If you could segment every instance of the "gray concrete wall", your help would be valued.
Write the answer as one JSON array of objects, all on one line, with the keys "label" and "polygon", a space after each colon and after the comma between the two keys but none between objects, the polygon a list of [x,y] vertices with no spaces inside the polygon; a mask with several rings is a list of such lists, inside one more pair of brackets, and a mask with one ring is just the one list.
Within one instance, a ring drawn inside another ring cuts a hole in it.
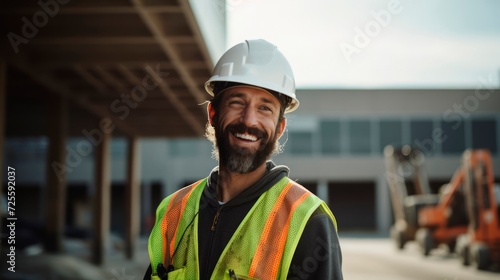
[{"label": "gray concrete wall", "polygon": [[[317,123],[320,117],[375,119],[387,117],[398,119],[412,119],[423,117],[446,121],[448,116],[459,117],[462,121],[468,118],[488,115],[496,119],[497,125],[497,142],[500,142],[500,96],[497,92],[487,95],[488,91],[482,90],[479,94],[473,90],[387,90],[328,90],[304,90],[297,92],[302,104],[298,110],[288,116],[290,131],[304,129],[318,131]],[[357,182],[364,181],[374,182],[377,231],[385,234],[389,226],[391,215],[385,179],[385,168],[382,154],[378,152],[360,156],[341,154],[334,156],[326,156],[316,152],[307,156],[297,156],[286,153],[273,157],[276,164],[284,164],[291,168],[291,178],[309,182],[317,182],[319,195],[324,198],[328,198],[328,183],[347,181]],[[206,177],[217,164],[216,160],[211,158],[211,144],[204,137],[194,141],[155,139],[140,139],[141,161],[141,181],[146,187],[155,182],[162,182],[164,194],[170,194],[187,182],[191,182]],[[27,151],[9,159],[5,163],[16,166],[18,184],[38,184],[43,187],[45,180],[45,157],[43,151]],[[460,155],[443,155],[438,153],[426,158],[426,169],[430,180],[445,180],[450,178],[460,163]],[[93,187],[93,154],[72,159],[74,165],[67,178],[68,183],[83,183]],[[119,140],[116,148],[112,149],[111,178],[112,182],[125,182],[126,142]],[[494,173],[500,178],[500,158],[497,154],[494,159]],[[182,149],[188,152],[189,156],[182,156]],[[76,142],[82,139],[73,141],[73,150]],[[175,146],[173,141],[179,141]],[[180,149],[179,143],[184,146]]]}]

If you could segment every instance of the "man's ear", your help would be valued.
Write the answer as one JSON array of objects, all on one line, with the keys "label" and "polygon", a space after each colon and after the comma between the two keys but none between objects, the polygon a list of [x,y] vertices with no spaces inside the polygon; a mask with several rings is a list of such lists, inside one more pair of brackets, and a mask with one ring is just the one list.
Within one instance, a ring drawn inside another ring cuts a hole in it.
[{"label": "man's ear", "polygon": [[277,132],[279,136],[278,139],[282,136],[286,128],[287,120],[284,116],[278,126],[278,130]]},{"label": "man's ear", "polygon": [[207,106],[207,110],[208,120],[211,126],[214,126],[214,122],[213,119],[215,115],[215,111],[216,112],[212,105],[211,101]]}]

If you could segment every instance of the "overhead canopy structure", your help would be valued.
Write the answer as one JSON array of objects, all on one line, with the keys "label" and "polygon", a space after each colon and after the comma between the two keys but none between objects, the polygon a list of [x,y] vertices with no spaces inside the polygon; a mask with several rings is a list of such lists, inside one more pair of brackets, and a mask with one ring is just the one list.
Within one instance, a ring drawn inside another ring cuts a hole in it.
[{"label": "overhead canopy structure", "polygon": [[115,0],[97,1],[42,0],[38,1],[3,1],[0,8],[1,58],[6,64],[7,121],[6,136],[34,136],[47,134],[46,102],[50,102],[52,95],[69,99],[70,136],[83,136],[81,131],[97,128],[99,120],[108,118],[116,128],[112,134],[140,137],[195,137],[203,135],[206,118],[206,108],[200,105],[208,98],[202,86],[208,78],[213,65],[189,1],[165,0]]},{"label": "overhead canopy structure", "polygon": [[[21,1],[2,1],[0,5],[0,118],[0,146],[4,147],[4,138],[47,136],[48,144],[46,162],[45,200],[45,249],[52,252],[62,252],[66,207],[66,174],[78,166],[81,160],[71,161],[72,155],[66,145],[68,137],[86,137],[88,141],[79,141],[75,150],[84,157],[94,150],[94,181],[93,241],[92,258],[94,263],[101,264],[106,256],[106,243],[109,235],[111,192],[110,145],[112,136],[128,137],[127,161],[125,250],[128,258],[133,258],[139,229],[140,197],[139,147],[138,139],[146,137],[200,137],[205,133],[206,109],[202,104],[210,97],[204,92],[204,83],[208,80],[213,64],[210,55],[218,54],[224,43],[224,1],[172,0],[45,0]],[[204,40],[200,27],[212,33],[208,41]],[[4,151],[0,150],[0,168],[3,164]],[[202,13],[207,7],[217,14]],[[0,173],[0,195],[4,180]]]}]

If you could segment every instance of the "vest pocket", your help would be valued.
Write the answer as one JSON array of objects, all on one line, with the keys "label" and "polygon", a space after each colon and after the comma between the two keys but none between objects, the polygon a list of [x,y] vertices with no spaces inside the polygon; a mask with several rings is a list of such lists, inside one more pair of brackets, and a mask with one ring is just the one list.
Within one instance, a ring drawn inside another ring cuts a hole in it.
[{"label": "vest pocket", "polygon": [[176,269],[172,271],[168,272],[168,279],[171,280],[183,280],[187,279],[186,272],[186,267],[181,267],[183,268]]},{"label": "vest pocket", "polygon": [[236,274],[237,279],[240,280],[259,280],[258,278],[254,278],[247,276],[240,275]]},{"label": "vest pocket", "polygon": [[229,276],[229,279],[232,280],[259,280],[258,278],[254,278],[247,276],[234,273],[236,272],[232,269],[228,269],[227,272],[226,276]]}]

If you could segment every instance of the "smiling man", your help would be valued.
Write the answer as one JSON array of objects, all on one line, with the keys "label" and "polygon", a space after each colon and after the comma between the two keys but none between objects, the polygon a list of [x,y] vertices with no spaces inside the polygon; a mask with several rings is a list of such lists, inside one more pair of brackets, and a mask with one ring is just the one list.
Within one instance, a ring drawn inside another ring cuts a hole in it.
[{"label": "smiling man", "polygon": [[213,153],[219,164],[208,177],[180,190],[164,199],[157,209],[156,223],[150,235],[148,246],[151,264],[143,279],[342,279],[341,255],[335,219],[327,204],[288,177],[289,170],[286,166],[274,164],[270,159],[272,155],[280,152],[283,148],[278,141],[286,127],[285,113],[295,110],[299,104],[295,92],[294,76],[289,63],[277,47],[264,40],[248,40],[229,49],[219,60],[210,79],[205,84],[206,91],[213,97],[207,107],[208,119],[206,136],[214,145]]}]

